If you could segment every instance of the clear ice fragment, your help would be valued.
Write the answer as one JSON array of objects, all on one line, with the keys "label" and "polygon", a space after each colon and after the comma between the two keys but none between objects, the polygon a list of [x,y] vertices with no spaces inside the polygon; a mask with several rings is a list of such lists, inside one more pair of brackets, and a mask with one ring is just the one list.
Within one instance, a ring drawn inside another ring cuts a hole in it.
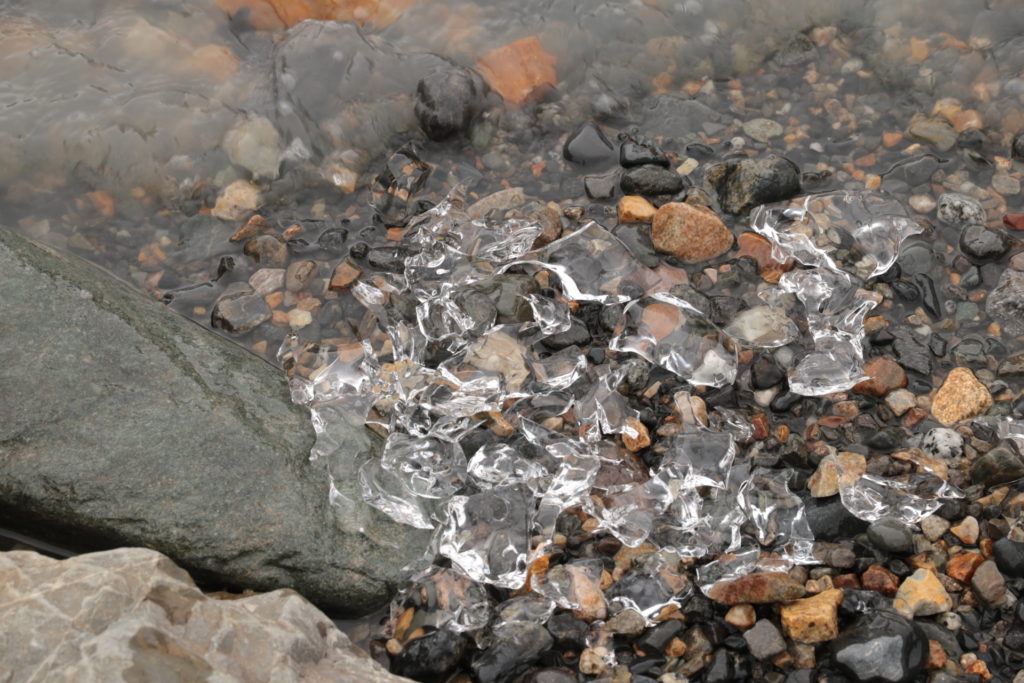
[{"label": "clear ice fragment", "polygon": [[812,549],[813,535],[804,513],[804,505],[801,498],[789,490],[788,483],[794,473],[788,469],[775,470],[764,468],[756,468],[741,486],[737,497],[739,506],[755,527],[757,540],[761,545],[787,555],[797,562],[813,563]]},{"label": "clear ice fragment", "polygon": [[610,605],[617,611],[631,609],[641,614],[653,625],[653,619],[667,607],[678,607],[684,605],[694,593],[691,582],[679,568],[679,556],[674,553],[662,550],[634,559],[632,568],[607,590],[607,595]]},{"label": "clear ice fragment", "polygon": [[884,517],[897,518],[907,524],[916,524],[939,509],[946,498],[962,498],[963,492],[934,474],[923,472],[912,473],[890,477],[881,477],[865,473],[858,478],[844,478],[840,469],[840,494],[843,505],[855,516],[870,523]]},{"label": "clear ice fragment", "polygon": [[400,593],[392,603],[389,627],[393,632],[403,621],[403,617],[412,619],[403,626],[407,635],[421,627],[438,629],[447,628],[459,633],[477,631],[488,625],[492,615],[492,607],[485,588],[455,568],[442,568],[433,566],[413,577],[408,587]]}]

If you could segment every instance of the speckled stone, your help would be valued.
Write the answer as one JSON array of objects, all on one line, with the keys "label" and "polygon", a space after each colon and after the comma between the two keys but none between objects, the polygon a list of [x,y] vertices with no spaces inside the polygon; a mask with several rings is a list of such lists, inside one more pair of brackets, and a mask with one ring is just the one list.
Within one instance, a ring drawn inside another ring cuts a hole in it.
[{"label": "speckled stone", "polygon": [[994,402],[987,388],[978,380],[969,368],[958,367],[950,371],[934,398],[932,404],[932,415],[946,426],[983,414]]},{"label": "speckled stone", "polygon": [[659,252],[672,254],[687,263],[696,263],[718,257],[727,252],[733,246],[734,236],[716,214],[708,208],[676,202],[663,205],[654,215],[652,225],[652,241]]}]

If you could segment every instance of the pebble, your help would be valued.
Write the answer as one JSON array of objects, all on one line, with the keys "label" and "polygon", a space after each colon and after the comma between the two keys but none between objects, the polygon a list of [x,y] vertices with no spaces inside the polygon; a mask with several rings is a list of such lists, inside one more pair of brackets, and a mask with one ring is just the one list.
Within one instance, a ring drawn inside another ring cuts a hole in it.
[{"label": "pebble", "polygon": [[286,270],[284,280],[284,285],[287,290],[291,292],[298,292],[304,289],[317,270],[317,266],[316,262],[308,260],[304,260],[291,263]]},{"label": "pebble", "polygon": [[870,524],[867,530],[868,537],[874,546],[887,552],[896,553],[910,553],[913,549],[913,538],[911,532],[901,520],[891,517],[883,517]]},{"label": "pebble", "polygon": [[902,367],[895,360],[885,357],[874,357],[864,364],[863,371],[870,378],[863,381],[854,386],[852,392],[879,397],[884,396],[894,389],[906,386],[907,382],[906,374]]},{"label": "pebble", "polygon": [[293,329],[300,329],[307,326],[313,322],[312,314],[306,310],[297,308],[289,311],[287,317],[289,326]]},{"label": "pebble", "polygon": [[990,261],[998,259],[1006,253],[1011,247],[1011,240],[1004,234],[981,225],[970,225],[965,228],[961,234],[959,242],[959,247],[962,252],[976,261]]},{"label": "pebble", "polygon": [[620,146],[619,153],[619,162],[622,167],[627,168],[649,164],[653,164],[665,167],[669,167],[670,161],[666,155],[660,150],[650,145],[641,144],[628,140]]},{"label": "pebble", "polygon": [[484,108],[488,88],[486,83],[476,71],[462,66],[446,65],[434,69],[417,84],[414,111],[421,128],[430,140],[440,141],[468,131],[474,120]]},{"label": "pebble", "polygon": [[250,213],[259,209],[262,204],[262,199],[259,188],[248,180],[236,180],[223,189],[211,211],[212,215],[223,220],[232,221],[240,220]]},{"label": "pebble", "polygon": [[621,223],[630,223],[634,222],[651,223],[657,210],[648,200],[641,196],[633,195],[627,195],[620,199],[617,206],[618,220]]},{"label": "pebble", "polygon": [[1001,324],[1005,332],[1014,336],[1024,335],[1024,273],[1010,269],[1005,269],[1002,274],[996,286],[989,294],[986,300],[985,310],[987,314]]},{"label": "pebble", "polygon": [[642,633],[646,627],[646,620],[640,613],[632,609],[626,609],[612,617],[605,623],[604,627],[613,633],[625,635],[636,636]]},{"label": "pebble", "polygon": [[1007,589],[1005,580],[996,563],[988,559],[978,567],[971,578],[971,586],[973,591],[981,600],[985,604],[991,607],[999,607],[1006,603],[1007,595]]},{"label": "pebble", "polygon": [[911,208],[920,213],[928,213],[935,209],[937,205],[936,200],[929,195],[917,194],[909,197],[908,202],[910,204]]},{"label": "pebble", "polygon": [[615,157],[615,148],[603,131],[595,123],[587,122],[576,128],[569,136],[563,148],[563,157],[571,163],[583,166],[610,162]]},{"label": "pebble", "polygon": [[886,404],[893,412],[897,416],[902,416],[909,410],[915,407],[917,398],[910,390],[900,388],[893,391],[888,394],[885,399]]},{"label": "pebble", "polygon": [[498,92],[509,106],[517,107],[525,102],[541,98],[557,84],[556,57],[546,52],[537,36],[528,36],[512,43],[497,47],[483,55],[477,63],[477,70],[484,76],[491,88]]},{"label": "pebble", "polygon": [[1005,537],[995,541],[992,547],[994,559],[1001,573],[1014,578],[1024,578],[1024,543],[1016,542]]},{"label": "pebble", "polygon": [[936,515],[929,515],[921,520],[920,524],[924,535],[928,540],[934,542],[940,539],[950,528],[950,521]]},{"label": "pebble", "polygon": [[261,268],[250,276],[248,282],[255,292],[261,296],[266,296],[282,288],[285,282],[285,270],[281,268]]},{"label": "pebble", "polygon": [[649,164],[628,169],[622,174],[620,185],[623,193],[649,196],[671,194],[676,194],[684,188],[684,178],[674,171],[654,164]]},{"label": "pebble", "polygon": [[242,119],[225,134],[222,145],[232,163],[249,170],[256,179],[272,180],[278,178],[281,152],[280,143],[280,136],[274,124],[266,117],[250,115]]},{"label": "pebble", "polygon": [[724,618],[725,622],[741,630],[745,630],[750,628],[756,623],[756,612],[753,606],[748,604],[739,604],[732,607],[728,610]]},{"label": "pebble", "polygon": [[1017,195],[1021,190],[1021,184],[1020,180],[1005,173],[995,173],[992,178],[992,188],[1002,195]]},{"label": "pebble", "polygon": [[346,289],[362,274],[362,270],[348,259],[346,259],[337,266],[333,272],[328,287],[330,291],[336,291]]},{"label": "pebble", "polygon": [[652,221],[652,239],[655,247],[658,251],[671,254],[687,263],[696,263],[721,256],[731,248],[734,240],[733,235],[713,211],[707,208],[683,203],[671,202],[658,209]]},{"label": "pebble", "polygon": [[834,455],[829,455],[822,459],[817,469],[808,480],[808,490],[814,498],[819,498],[833,496],[839,492],[840,478],[847,485],[851,485],[865,473],[867,468],[867,461],[863,455],[850,452],[841,452]]},{"label": "pebble", "polygon": [[786,643],[778,629],[772,622],[766,619],[759,619],[753,627],[744,632],[743,637],[752,656],[760,660],[768,659],[785,651]]},{"label": "pebble", "polygon": [[937,207],[937,217],[940,222],[956,228],[964,228],[970,225],[983,225],[987,218],[986,212],[978,201],[966,195],[958,193],[944,193],[938,198]]},{"label": "pebble", "polygon": [[948,576],[965,585],[969,583],[975,571],[986,560],[983,556],[977,553],[969,552],[963,552],[952,557],[947,563],[945,571]]},{"label": "pebble", "polygon": [[804,586],[796,581],[785,572],[763,572],[751,574],[733,580],[717,582],[707,592],[708,598],[725,605],[735,605],[744,603],[761,604],[790,601],[804,596],[806,592]]},{"label": "pebble", "polygon": [[933,415],[939,422],[948,425],[983,414],[992,405],[993,400],[988,390],[976,377],[969,368],[959,367],[951,370],[933,399],[931,409]]},{"label": "pebble", "polygon": [[958,457],[963,453],[964,440],[960,434],[952,429],[941,427],[928,430],[921,443],[921,447],[925,454],[933,458],[948,459]]},{"label": "pebble", "polygon": [[915,679],[924,666],[928,649],[927,639],[919,626],[890,610],[878,609],[862,615],[830,645],[834,660],[845,674],[855,681],[869,681],[875,683],[906,683]]},{"label": "pebble", "polygon": [[980,531],[978,520],[972,516],[967,516],[962,520],[960,524],[951,527],[950,532],[962,541],[965,545],[976,545]]},{"label": "pebble", "polygon": [[211,323],[214,328],[221,329],[233,334],[242,334],[250,331],[271,318],[272,311],[263,298],[247,285],[243,284],[239,287],[230,288],[214,304],[211,314]]},{"label": "pebble", "polygon": [[779,136],[783,134],[784,130],[783,126],[774,120],[763,118],[758,118],[746,122],[742,125],[744,133],[753,139],[760,142],[767,142],[771,139]]},{"label": "pebble", "polygon": [[861,583],[865,589],[872,590],[880,594],[890,598],[895,596],[899,588],[899,577],[895,575],[892,571],[878,564],[875,564],[868,567],[861,575]]},{"label": "pebble", "polygon": [[722,207],[728,214],[740,214],[758,205],[779,201],[793,197],[800,192],[800,177],[799,168],[792,162],[782,157],[771,155],[763,158],[751,158],[738,161],[728,161],[714,166],[708,170],[707,179],[718,192]]},{"label": "pebble", "polygon": [[1010,441],[1001,441],[974,462],[971,468],[971,478],[974,483],[989,487],[1009,482],[1024,477],[1024,464],[1015,445]]},{"label": "pebble", "polygon": [[945,120],[934,118],[916,117],[912,122],[907,132],[912,137],[931,146],[939,152],[946,152],[955,146],[957,138],[957,133]]},{"label": "pebble", "polygon": [[911,618],[918,616],[929,616],[948,611],[952,608],[952,601],[949,595],[936,575],[928,569],[921,568],[916,570],[912,575],[903,581],[893,600],[893,608],[904,617]]},{"label": "pebble", "polygon": [[244,244],[243,252],[257,263],[270,268],[282,268],[286,265],[288,252],[287,245],[280,236],[272,234],[263,234],[250,239]]},{"label": "pebble", "polygon": [[817,643],[829,641],[837,637],[839,632],[838,619],[838,607],[842,602],[844,594],[842,590],[833,588],[822,592],[814,596],[794,601],[780,607],[780,614],[783,631],[788,638],[801,643]]}]

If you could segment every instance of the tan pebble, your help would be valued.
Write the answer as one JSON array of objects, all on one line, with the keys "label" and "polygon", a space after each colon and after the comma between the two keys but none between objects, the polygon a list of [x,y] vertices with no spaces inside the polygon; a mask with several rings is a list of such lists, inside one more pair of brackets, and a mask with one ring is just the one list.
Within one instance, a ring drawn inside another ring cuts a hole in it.
[{"label": "tan pebble", "polygon": [[731,232],[714,212],[706,208],[678,202],[671,202],[659,208],[652,219],[652,240],[657,251],[674,255],[686,263],[696,263],[718,257],[727,252],[733,246],[734,238]]},{"label": "tan pebble", "polygon": [[651,222],[657,210],[648,200],[641,196],[631,195],[627,195],[620,199],[617,207],[618,215],[618,222],[623,223],[641,222],[646,223]]},{"label": "tan pebble", "polygon": [[917,570],[901,584],[893,601],[893,608],[905,617],[911,619],[917,616],[928,616],[948,611],[952,608],[952,602],[948,594],[936,575],[932,571],[923,568]]},{"label": "tan pebble", "polygon": [[950,532],[962,541],[965,545],[976,545],[980,531],[978,520],[972,516],[966,516],[961,523],[950,528]]},{"label": "tan pebble", "polygon": [[262,204],[262,199],[259,188],[249,181],[240,179],[229,184],[220,194],[211,212],[214,216],[223,220],[233,221],[239,220],[253,211],[257,210]]},{"label": "tan pebble", "polygon": [[867,465],[865,457],[860,454],[849,452],[843,452],[833,455],[828,455],[822,459],[816,471],[808,480],[808,489],[812,496],[817,498],[834,496],[839,492],[840,482],[845,486],[852,486],[866,471]]},{"label": "tan pebble", "polygon": [[622,433],[622,439],[623,445],[631,452],[637,452],[651,446],[651,440],[647,427],[637,418],[628,418],[625,425],[636,434]]},{"label": "tan pebble", "polygon": [[841,589],[831,588],[811,597],[795,601],[782,606],[780,611],[783,633],[788,637],[800,643],[817,643],[832,640],[838,636],[838,606],[842,602],[844,593]]},{"label": "tan pebble", "polygon": [[732,606],[725,615],[725,622],[741,630],[746,630],[752,627],[756,622],[757,618],[755,610],[751,604],[741,604]]},{"label": "tan pebble", "polygon": [[312,321],[312,316],[310,312],[306,310],[295,308],[288,312],[288,324],[293,329],[300,329],[309,325]]},{"label": "tan pebble", "polygon": [[603,647],[596,647],[594,648],[585,648],[581,653],[579,663],[579,668],[580,672],[586,675],[596,676],[602,674],[609,668],[606,659],[609,653],[607,649]]},{"label": "tan pebble", "polygon": [[336,267],[332,275],[329,285],[329,290],[334,291],[345,289],[363,273],[360,268],[347,259]]},{"label": "tan pebble", "polygon": [[994,402],[988,390],[976,377],[970,369],[962,367],[952,369],[933,399],[931,410],[934,417],[947,426],[983,414]]}]

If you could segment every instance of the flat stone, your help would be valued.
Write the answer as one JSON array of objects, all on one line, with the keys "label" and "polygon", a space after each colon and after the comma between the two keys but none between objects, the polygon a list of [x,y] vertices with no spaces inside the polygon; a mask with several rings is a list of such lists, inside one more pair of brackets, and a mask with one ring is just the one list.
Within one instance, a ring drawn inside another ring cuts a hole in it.
[{"label": "flat stone", "polygon": [[632,195],[627,195],[620,199],[617,207],[618,219],[619,223],[626,223],[637,222],[650,223],[653,219],[657,210],[651,203],[642,196]]},{"label": "flat stone", "polygon": [[978,380],[969,368],[959,367],[950,371],[934,398],[932,404],[932,413],[935,418],[947,426],[982,414],[992,405],[993,400],[987,388]]},{"label": "flat stone", "polygon": [[745,630],[751,628],[756,622],[756,612],[753,606],[748,604],[741,604],[730,607],[724,618],[727,623],[741,630]]},{"label": "flat stone", "polygon": [[863,366],[863,371],[870,378],[855,385],[852,390],[855,393],[865,394],[877,397],[883,397],[892,390],[906,386],[907,380],[906,374],[902,367],[894,359],[883,357],[873,357]]},{"label": "flat stone", "polygon": [[329,282],[328,288],[332,291],[336,291],[346,289],[362,274],[362,270],[348,259],[346,259],[336,267]]},{"label": "flat stone", "polygon": [[893,601],[893,608],[906,618],[912,618],[916,616],[928,616],[948,611],[952,608],[952,601],[939,579],[931,570],[921,568],[917,570],[901,584]]},{"label": "flat stone", "polygon": [[927,640],[920,626],[887,609],[876,609],[863,614],[830,645],[833,657],[840,670],[852,680],[876,683],[910,683],[920,672],[925,662],[928,648]]},{"label": "flat stone", "polygon": [[758,118],[743,123],[743,129],[744,133],[753,139],[760,142],[766,142],[773,138],[777,137],[784,132],[783,126],[774,120],[763,118]]},{"label": "flat stone", "polygon": [[352,644],[327,616],[291,589],[218,600],[200,591],[188,575],[163,554],[144,548],[122,548],[59,560],[24,551],[0,553],[0,641],[4,642],[0,668],[17,676],[29,672],[39,680],[95,681],[196,680],[280,681],[289,680],[343,680],[385,683],[409,681],[391,674]]},{"label": "flat stone", "polygon": [[0,387],[32,387],[31,391],[0,391],[0,526],[74,548],[147,546],[166,554],[202,580],[217,585],[259,590],[292,587],[324,607],[348,613],[366,613],[386,602],[405,575],[402,569],[424,548],[418,535],[362,504],[344,515],[329,503],[330,481],[327,470],[332,458],[352,458],[379,448],[377,438],[354,416],[336,413],[332,436],[342,446],[337,453],[310,462],[309,453],[315,437],[307,410],[292,403],[284,374],[248,351],[177,315],[143,293],[78,258],[56,253],[0,228],[0,295],[5,311],[0,320]]},{"label": "flat stone", "polygon": [[920,524],[922,529],[922,532],[928,540],[933,542],[940,539],[950,527],[950,522],[936,515],[930,515],[921,520]]},{"label": "flat stone", "polygon": [[1014,336],[1024,335],[1024,272],[1006,268],[1001,275],[999,280],[986,299],[985,310],[987,314],[1000,323],[1005,333]]},{"label": "flat stone", "polygon": [[786,643],[776,626],[770,620],[762,619],[742,635],[752,656],[757,659],[762,660],[768,659],[785,651]]},{"label": "flat stone", "polygon": [[945,571],[948,576],[964,584],[969,584],[974,573],[977,569],[986,559],[980,554],[972,552],[965,552],[952,556],[947,563]]},{"label": "flat stone", "polygon": [[804,587],[787,574],[782,572],[765,572],[751,574],[729,581],[722,581],[713,585],[707,592],[708,598],[725,605],[734,605],[743,603],[762,604],[791,601],[804,596],[806,592]]},{"label": "flat stone", "polygon": [[839,632],[838,619],[838,606],[842,603],[844,592],[839,589],[830,589],[810,597],[798,600],[782,606],[780,610],[783,632],[788,638],[803,643],[816,643],[830,641],[837,637]]},{"label": "flat stone", "polygon": [[896,517],[882,517],[869,525],[867,532],[868,537],[874,546],[887,552],[896,553],[910,553],[913,547],[913,538],[906,524]]},{"label": "flat stone", "polygon": [[677,202],[671,202],[661,207],[654,216],[652,223],[652,239],[655,247],[658,251],[671,254],[687,263],[696,263],[721,256],[731,248],[734,240],[733,235],[717,215],[708,208]]},{"label": "flat stone", "polygon": [[1007,595],[1005,579],[994,561],[987,560],[978,567],[971,578],[971,587],[975,594],[981,599],[983,603],[991,607],[998,607],[1005,604]]},{"label": "flat stone", "polygon": [[956,143],[957,133],[950,124],[940,118],[927,118],[921,117],[913,120],[907,132],[912,137],[931,146],[939,152],[945,152],[951,149]]}]

